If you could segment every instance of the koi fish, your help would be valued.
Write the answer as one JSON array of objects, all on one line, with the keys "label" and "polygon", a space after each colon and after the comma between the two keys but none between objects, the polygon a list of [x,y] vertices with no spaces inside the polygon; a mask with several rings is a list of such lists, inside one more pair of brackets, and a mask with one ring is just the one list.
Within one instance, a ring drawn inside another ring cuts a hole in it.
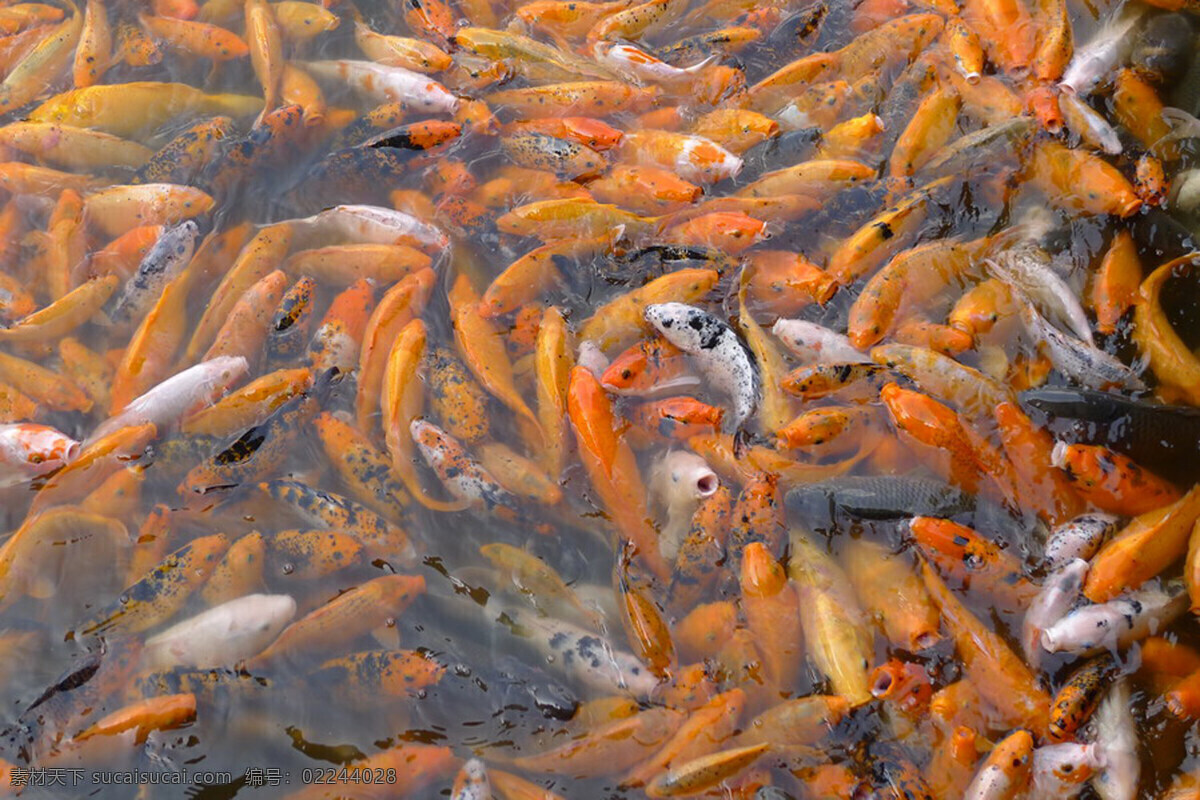
[{"label": "koi fish", "polygon": [[274,640],[295,615],[296,604],[292,596],[251,594],[214,607],[147,639],[142,655],[143,663],[148,669],[163,670],[181,666],[202,669],[234,665],[259,653]]},{"label": "koi fish", "polygon": [[1097,755],[1103,766],[1091,783],[1103,800],[1132,800],[1137,797],[1141,773],[1141,764],[1136,727],[1131,713],[1131,691],[1127,680],[1119,680],[1112,687],[1097,711]]},{"label": "koi fish", "polygon": [[198,231],[196,223],[190,220],[164,230],[158,239],[142,259],[135,274],[126,284],[109,315],[115,323],[125,324],[141,319],[162,293],[164,288],[191,260]]},{"label": "koi fish", "polygon": [[42,475],[52,472],[72,460],[79,451],[82,444],[51,427],[30,423],[0,424],[0,488],[27,483]]},{"label": "koi fish", "polygon": [[248,361],[242,356],[219,356],[182,371],[164,381],[129,403],[117,414],[97,427],[88,437],[87,443],[92,443],[124,427],[152,423],[160,429],[165,429],[183,419],[190,412],[211,403],[249,371]]},{"label": "koi fish", "polygon": [[391,66],[366,61],[338,60],[306,62],[304,66],[318,77],[341,80],[379,102],[400,102],[434,112],[455,113],[460,101],[442,85],[426,76],[398,66]]},{"label": "koi fish", "polygon": [[755,411],[761,396],[760,376],[756,365],[749,351],[732,328],[713,315],[693,306],[672,302],[645,306],[644,316],[667,340],[694,358],[699,368],[716,387],[732,398],[733,412],[727,419],[726,430],[739,430]]},{"label": "koi fish", "polygon": [[1185,611],[1188,604],[1187,594],[1179,586],[1163,588],[1152,586],[1105,603],[1085,606],[1066,615],[1043,631],[1040,644],[1049,652],[1068,652],[1078,655],[1091,655],[1126,645],[1164,627]]}]

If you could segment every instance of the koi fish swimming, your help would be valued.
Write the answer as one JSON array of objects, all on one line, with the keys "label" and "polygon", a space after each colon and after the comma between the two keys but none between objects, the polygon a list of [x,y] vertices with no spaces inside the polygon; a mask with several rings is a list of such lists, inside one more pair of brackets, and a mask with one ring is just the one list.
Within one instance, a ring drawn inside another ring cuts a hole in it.
[{"label": "koi fish swimming", "polygon": [[695,798],[744,800],[1200,800],[1200,201],[1200,4],[1178,0],[610,0],[150,0],[9,1],[0,15],[0,797],[544,800]]}]

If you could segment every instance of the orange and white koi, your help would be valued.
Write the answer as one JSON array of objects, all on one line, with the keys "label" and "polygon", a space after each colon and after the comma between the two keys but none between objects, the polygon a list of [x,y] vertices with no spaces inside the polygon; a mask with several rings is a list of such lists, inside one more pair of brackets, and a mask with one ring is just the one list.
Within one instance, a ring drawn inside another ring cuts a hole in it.
[{"label": "orange and white koi", "polygon": [[423,73],[434,73],[450,68],[453,62],[451,56],[435,44],[418,39],[380,34],[372,30],[361,22],[355,21],[355,41],[366,56],[373,61],[389,66],[397,66]]},{"label": "orange and white koi", "polygon": [[1030,791],[1031,800],[1069,800],[1079,795],[1088,782],[1103,766],[1100,756],[1100,748],[1098,744],[1063,743],[1038,747],[1033,751],[1032,785]]},{"label": "orange and white koi", "polygon": [[39,476],[58,469],[71,460],[80,449],[80,443],[51,427],[29,423],[0,424],[0,487],[11,486],[31,481]]},{"label": "orange and white koi", "polygon": [[666,512],[667,518],[660,535],[660,547],[665,558],[674,561],[679,551],[680,544],[695,511],[701,501],[713,495],[720,488],[720,481],[716,474],[701,457],[685,451],[671,451],[658,460],[651,469],[649,481],[651,495],[656,498]]},{"label": "orange and white koi", "polygon": [[1030,781],[1034,745],[1033,738],[1028,731],[1018,730],[999,742],[984,762],[964,794],[964,800],[1009,800],[1021,796]]},{"label": "orange and white koi", "polygon": [[358,365],[364,333],[374,302],[374,283],[366,279],[360,279],[338,294],[334,299],[317,329],[309,346],[309,360],[315,372],[320,373],[333,368],[345,373],[353,371]]},{"label": "orange and white koi", "polygon": [[673,171],[684,180],[700,184],[709,184],[738,175],[742,168],[743,160],[714,142],[699,136],[666,131],[647,130],[627,133],[622,139],[619,151],[622,159],[638,165],[654,166]]},{"label": "orange and white koi", "polygon": [[420,108],[431,112],[452,114],[457,110],[460,100],[441,84],[423,75],[398,66],[393,66],[364,61],[338,60],[305,62],[304,67],[320,78],[339,80],[380,102],[402,102],[409,107]]},{"label": "orange and white koi", "polygon": [[607,65],[615,71],[643,81],[669,83],[685,82],[717,60],[717,56],[711,56],[696,64],[685,68],[675,67],[633,45],[621,44],[597,43],[592,49],[599,62]]},{"label": "orange and white koi", "polygon": [[656,337],[638,342],[615,357],[603,371],[601,382],[605,390],[620,395],[649,397],[698,387],[701,381],[690,372],[685,353],[664,338]]}]

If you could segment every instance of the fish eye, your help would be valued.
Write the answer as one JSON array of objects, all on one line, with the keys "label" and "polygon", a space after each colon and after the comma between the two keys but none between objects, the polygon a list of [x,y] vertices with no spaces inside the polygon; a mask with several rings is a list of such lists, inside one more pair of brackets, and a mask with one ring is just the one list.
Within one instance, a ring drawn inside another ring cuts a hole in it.
[{"label": "fish eye", "polygon": [[45,457],[38,453],[34,453],[29,456],[28,461],[33,464],[40,464],[45,461]]}]

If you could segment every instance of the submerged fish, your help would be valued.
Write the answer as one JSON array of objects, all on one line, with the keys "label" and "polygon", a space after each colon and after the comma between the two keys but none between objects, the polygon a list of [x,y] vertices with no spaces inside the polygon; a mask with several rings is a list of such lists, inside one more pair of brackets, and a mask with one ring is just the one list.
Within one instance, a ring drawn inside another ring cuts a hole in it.
[{"label": "submerged fish", "polygon": [[296,612],[296,601],[288,595],[252,594],[224,603],[177,624],[147,640],[141,656],[148,669],[161,670],[182,667],[203,669],[232,666],[261,652],[292,620]]}]

